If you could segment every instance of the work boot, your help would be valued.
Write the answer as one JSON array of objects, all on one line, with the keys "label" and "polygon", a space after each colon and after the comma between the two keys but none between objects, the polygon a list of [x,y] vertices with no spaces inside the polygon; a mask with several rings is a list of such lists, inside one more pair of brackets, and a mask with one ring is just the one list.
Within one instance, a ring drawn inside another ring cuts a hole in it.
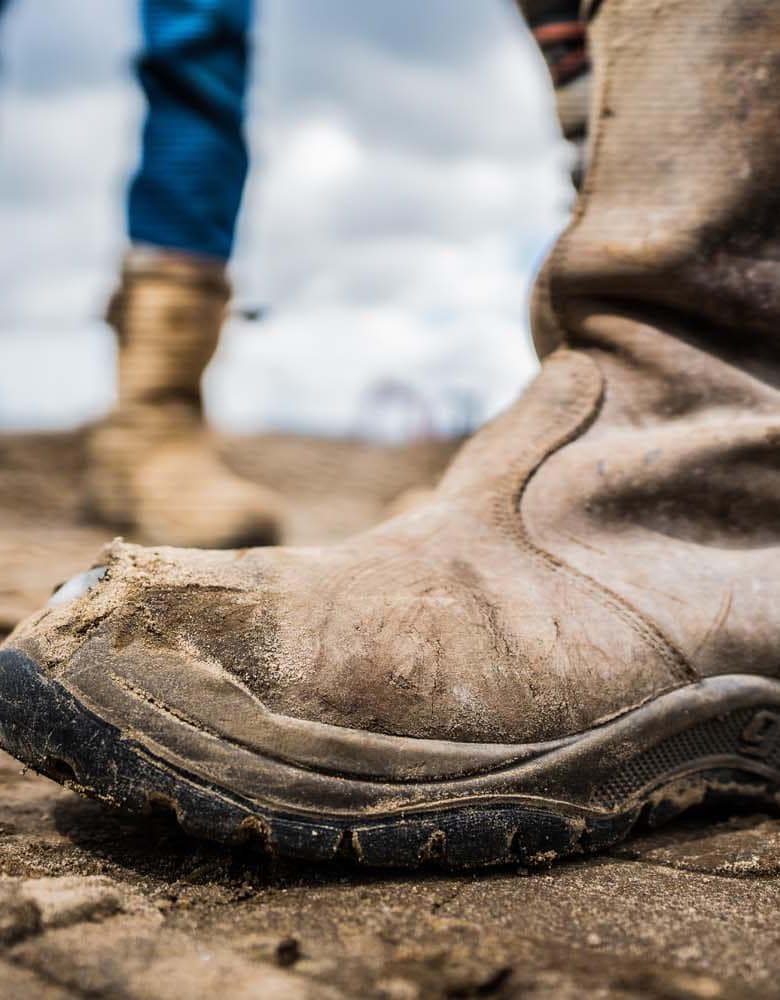
[{"label": "work boot", "polygon": [[89,439],[89,467],[86,486],[87,505],[92,515],[146,543],[219,548],[273,543],[279,539],[280,502],[272,491],[238,477],[223,464],[203,420],[200,381],[217,345],[229,291],[222,264],[186,255],[154,250],[133,250],[126,259],[121,286],[110,305],[109,320],[117,331],[119,343],[118,403],[114,413],[94,430]]},{"label": "work boot", "polygon": [[564,136],[573,146],[576,153],[571,175],[576,188],[580,188],[585,172],[587,129],[591,92],[591,70],[586,41],[586,20],[581,12],[584,5],[581,0],[517,0],[520,9],[543,55],[554,87],[558,119]]},{"label": "work boot", "polygon": [[465,445],[428,505],[331,548],[212,553],[113,545],[87,574],[56,594],[53,605],[17,628],[0,655],[0,738],[19,759],[107,802],[136,810],[166,805],[188,831],[227,841],[256,836],[274,852],[311,858],[352,857],[365,864],[539,862],[615,843],[643,816],[656,823],[706,799],[737,795],[766,806],[780,802],[780,309],[777,96],[780,92],[780,4],[722,0],[692,6],[679,0],[604,0],[590,28],[598,91],[596,152],[573,223],[555,248],[536,291],[535,335],[545,356],[541,375],[517,403]]}]

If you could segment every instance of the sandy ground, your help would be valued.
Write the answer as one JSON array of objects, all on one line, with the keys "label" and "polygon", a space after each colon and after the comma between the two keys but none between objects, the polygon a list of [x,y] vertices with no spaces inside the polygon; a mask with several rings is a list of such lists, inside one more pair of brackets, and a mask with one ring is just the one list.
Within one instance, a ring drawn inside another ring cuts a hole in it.
[{"label": "sandy ground", "polygon": [[[21,769],[0,753],[0,1000],[35,998],[129,998],[133,1000],[376,997],[397,1000],[432,997],[695,998],[780,997],[780,821],[765,816],[699,816],[633,840],[610,854],[534,872],[515,869],[460,875],[430,869],[422,874],[367,873],[333,865],[319,869],[276,863],[246,850],[229,850],[188,839],[167,820],[129,821]],[[0,439],[0,618],[4,627],[45,598],[55,583],[88,564],[106,533],[83,522],[77,501],[82,439],[74,434],[65,438]],[[230,459],[249,474],[264,477],[290,497],[293,539],[304,542],[332,539],[372,523],[395,495],[416,482],[434,480],[452,448],[436,442],[392,451],[351,443],[277,438],[225,444]]]}]

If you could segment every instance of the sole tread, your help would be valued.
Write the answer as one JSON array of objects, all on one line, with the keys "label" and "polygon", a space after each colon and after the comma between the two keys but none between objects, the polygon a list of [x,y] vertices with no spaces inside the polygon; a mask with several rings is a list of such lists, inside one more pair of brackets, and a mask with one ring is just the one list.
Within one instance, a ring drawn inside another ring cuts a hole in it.
[{"label": "sole tread", "polygon": [[624,839],[641,820],[657,826],[709,798],[742,796],[770,805],[778,803],[778,782],[759,774],[719,766],[686,778],[676,777],[638,797],[632,788],[618,801],[612,788],[613,808],[609,813],[588,814],[568,808],[565,803],[523,802],[474,804],[349,821],[286,814],[266,808],[172,767],[81,705],[73,695],[35,669],[5,671],[0,690],[0,744],[25,764],[72,789],[92,796],[111,806],[134,813],[172,812],[187,835],[235,845],[254,839],[270,853],[310,861],[350,860],[364,866],[413,868],[425,865],[470,868],[504,864],[541,865],[572,855],[603,850]]}]

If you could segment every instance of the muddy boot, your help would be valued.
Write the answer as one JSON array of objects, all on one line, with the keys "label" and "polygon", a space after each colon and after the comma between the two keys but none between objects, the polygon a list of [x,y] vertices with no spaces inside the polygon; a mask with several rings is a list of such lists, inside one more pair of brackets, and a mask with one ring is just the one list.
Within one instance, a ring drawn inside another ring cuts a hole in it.
[{"label": "muddy boot", "polygon": [[574,146],[575,160],[572,169],[572,179],[576,188],[580,187],[585,173],[587,128],[591,90],[591,73],[586,41],[586,22],[581,13],[583,0],[516,0],[546,62],[555,91],[557,113],[563,136]]},{"label": "muddy boot", "polygon": [[88,511],[107,523],[148,543],[218,548],[268,544],[278,540],[281,504],[275,494],[230,472],[220,460],[203,420],[200,387],[201,375],[215,351],[229,292],[222,265],[183,255],[135,250],[126,260],[121,287],[112,302],[108,316],[119,337],[119,400],[115,412],[93,431],[89,443],[90,461],[86,487]]},{"label": "muddy boot", "polygon": [[708,797],[740,795],[765,804],[780,800],[780,315],[777,104],[780,91],[780,5],[729,0],[693,5],[681,0],[604,0],[590,30],[598,91],[596,152],[574,222],[555,249],[537,293],[536,333],[546,357],[539,378],[517,404],[466,444],[428,506],[332,548],[215,553],[114,545],[91,574],[71,582],[51,607],[20,626],[0,654],[0,731],[3,745],[25,762],[76,787],[133,810],[166,804],[192,832],[228,841],[257,836],[275,852],[320,859],[348,855],[365,864],[537,862],[613,844],[643,816],[656,823]]}]

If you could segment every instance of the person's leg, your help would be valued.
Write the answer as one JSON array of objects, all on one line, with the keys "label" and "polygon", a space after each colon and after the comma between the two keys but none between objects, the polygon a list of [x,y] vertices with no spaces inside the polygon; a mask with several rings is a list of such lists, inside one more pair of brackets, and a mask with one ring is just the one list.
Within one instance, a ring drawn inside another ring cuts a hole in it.
[{"label": "person's leg", "polygon": [[144,53],[139,61],[139,75],[148,103],[140,167],[132,183],[128,201],[130,250],[125,259],[120,286],[109,309],[109,319],[119,334],[119,397],[116,412],[92,434],[87,485],[88,502],[95,515],[147,542],[205,546],[253,544],[277,538],[280,506],[270,492],[240,479],[224,468],[203,429],[200,382],[204,370],[216,348],[229,295],[225,266],[230,253],[248,161],[243,129],[251,0],[143,0]]},{"label": "person's leg", "polygon": [[585,149],[591,85],[590,62],[587,51],[585,21],[581,14],[582,0],[516,0],[544,56],[555,91],[557,112],[563,134],[576,147],[577,157],[572,173],[575,185],[579,186],[582,180],[585,164]]},{"label": "person's leg", "polygon": [[148,103],[141,164],[131,186],[128,202],[129,237],[134,244],[182,251],[223,261],[230,257],[248,161],[243,126],[252,0],[141,0],[144,49],[137,69]]},{"label": "person's leg", "polygon": [[258,834],[273,851],[318,858],[349,854],[368,864],[538,862],[614,843],[644,814],[657,821],[713,794],[738,793],[776,804],[780,791],[780,220],[777,178],[780,167],[780,4],[739,0],[604,0],[589,30],[596,84],[594,154],[573,222],[554,249],[537,289],[533,332],[544,358],[541,375],[516,404],[476,435],[456,457],[430,505],[331,548],[193,554],[117,545],[105,556],[103,580],[87,577],[18,629],[0,656],[0,739],[23,760],[120,805],[167,802],[188,829],[223,840]]}]

